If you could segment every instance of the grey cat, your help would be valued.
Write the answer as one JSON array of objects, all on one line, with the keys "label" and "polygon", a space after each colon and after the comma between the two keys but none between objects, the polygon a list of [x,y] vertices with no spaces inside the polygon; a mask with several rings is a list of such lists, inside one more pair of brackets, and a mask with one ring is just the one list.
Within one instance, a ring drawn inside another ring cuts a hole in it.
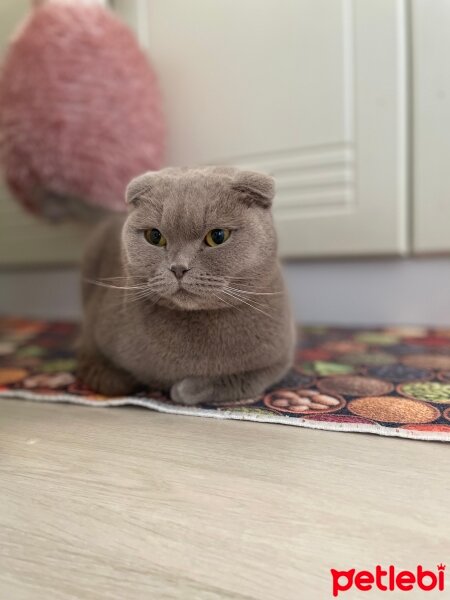
[{"label": "grey cat", "polygon": [[271,176],[221,166],[194,169],[171,168],[145,174],[131,181],[127,189],[128,216],[115,216],[99,225],[88,246],[83,265],[83,296],[85,317],[79,348],[79,377],[93,390],[108,395],[127,395],[140,386],[169,391],[173,402],[192,405],[210,401],[226,403],[257,396],[286,373],[292,364],[295,334],[287,295],[276,253],[276,239],[271,212],[275,184]]}]

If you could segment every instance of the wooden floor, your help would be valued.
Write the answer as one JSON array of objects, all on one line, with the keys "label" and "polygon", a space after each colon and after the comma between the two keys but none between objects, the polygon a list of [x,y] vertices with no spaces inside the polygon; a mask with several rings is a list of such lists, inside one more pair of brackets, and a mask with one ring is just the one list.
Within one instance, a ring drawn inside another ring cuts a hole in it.
[{"label": "wooden floor", "polygon": [[[0,600],[166,600],[260,599],[265,600],[324,600],[332,597],[329,568],[372,568],[379,564],[411,569],[420,563],[434,569],[439,562],[450,562],[450,507],[449,446],[444,444],[382,438],[371,435],[334,433],[283,426],[163,415],[136,408],[101,409],[0,399]],[[339,598],[444,598],[448,594],[416,592],[368,593],[344,592]]]}]

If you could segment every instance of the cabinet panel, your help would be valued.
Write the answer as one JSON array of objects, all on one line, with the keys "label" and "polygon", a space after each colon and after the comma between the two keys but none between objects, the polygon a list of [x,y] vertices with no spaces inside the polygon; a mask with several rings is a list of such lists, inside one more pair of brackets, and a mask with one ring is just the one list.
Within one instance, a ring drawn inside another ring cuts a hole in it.
[{"label": "cabinet panel", "polygon": [[153,0],[136,4],[146,15],[148,30],[140,32],[160,73],[170,127],[169,162],[173,164],[227,163],[264,170],[273,174],[278,184],[275,212],[282,254],[286,256],[310,256],[366,254],[403,254],[407,249],[407,229],[406,148],[407,144],[405,6],[403,0],[279,0],[247,0],[238,4],[224,0],[190,0]]},{"label": "cabinet panel", "polygon": [[[239,3],[226,0],[110,0],[110,4],[128,21],[150,53],[158,71],[165,98],[170,131],[168,162],[172,164],[226,163],[269,171],[275,176],[279,187],[274,209],[283,256],[319,256],[401,254],[407,250],[406,103],[405,0],[247,0]],[[69,262],[78,256],[87,229],[83,226],[46,226],[26,214],[2,190],[0,201],[0,264]],[[27,9],[24,0],[20,0],[23,12]]]},{"label": "cabinet panel", "polygon": [[413,161],[414,205],[414,249],[417,253],[450,251],[450,171],[449,167],[450,147],[450,72],[447,58],[450,54],[450,3],[446,0],[413,0],[413,59],[414,133]]}]

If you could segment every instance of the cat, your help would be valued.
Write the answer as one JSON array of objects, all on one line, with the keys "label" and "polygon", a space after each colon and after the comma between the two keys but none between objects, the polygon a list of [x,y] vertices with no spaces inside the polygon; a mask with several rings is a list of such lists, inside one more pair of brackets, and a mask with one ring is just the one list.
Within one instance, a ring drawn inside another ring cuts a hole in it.
[{"label": "cat", "polygon": [[132,180],[126,190],[129,215],[115,215],[99,225],[88,245],[82,266],[84,319],[78,353],[79,377],[91,389],[104,395],[126,395],[143,386],[168,392],[175,403],[194,405],[207,402],[228,403],[257,396],[284,376],[292,364],[295,336],[289,301],[277,256],[277,244],[271,211],[275,190],[273,178],[265,174],[228,167],[199,168],[172,168],[146,173]]}]

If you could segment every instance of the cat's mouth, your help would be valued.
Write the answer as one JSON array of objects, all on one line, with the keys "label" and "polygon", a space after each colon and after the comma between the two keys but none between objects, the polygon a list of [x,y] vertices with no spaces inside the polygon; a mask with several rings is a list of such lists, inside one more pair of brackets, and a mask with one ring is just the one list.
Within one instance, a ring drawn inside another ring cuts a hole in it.
[{"label": "cat's mouth", "polygon": [[192,298],[196,296],[197,295],[189,291],[185,288],[180,285],[177,290],[176,290],[172,296],[175,297],[173,296],[180,298],[186,297],[187,298]]},{"label": "cat's mouth", "polygon": [[160,288],[158,303],[166,306],[170,308],[175,308],[183,310],[201,310],[227,307],[231,302],[220,300],[219,295],[223,287],[223,282],[204,277],[191,278],[192,276],[176,280],[172,278],[164,283],[168,284]]}]

